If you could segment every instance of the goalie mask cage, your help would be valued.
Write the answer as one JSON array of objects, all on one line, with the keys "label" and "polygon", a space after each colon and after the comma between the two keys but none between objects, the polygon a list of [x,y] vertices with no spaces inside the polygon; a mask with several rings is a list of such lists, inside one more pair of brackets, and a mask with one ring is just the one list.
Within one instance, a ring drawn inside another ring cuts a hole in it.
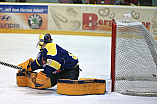
[{"label": "goalie mask cage", "polygon": [[112,25],[112,37],[111,58],[111,69],[112,87],[112,91],[118,92],[119,93],[140,96],[157,96],[157,43],[153,36],[150,33],[141,22],[137,21],[129,20],[121,20],[117,21],[113,20]]}]

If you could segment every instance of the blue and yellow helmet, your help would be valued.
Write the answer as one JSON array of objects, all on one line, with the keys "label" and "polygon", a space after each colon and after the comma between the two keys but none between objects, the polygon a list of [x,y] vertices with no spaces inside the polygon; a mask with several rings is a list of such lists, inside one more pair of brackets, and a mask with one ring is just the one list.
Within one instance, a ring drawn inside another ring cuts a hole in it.
[{"label": "blue and yellow helmet", "polygon": [[50,37],[52,36],[48,33],[44,33],[44,34],[39,35],[39,39],[37,45],[38,46],[39,45],[40,50],[42,45],[43,46],[45,43],[50,43],[54,40]]}]

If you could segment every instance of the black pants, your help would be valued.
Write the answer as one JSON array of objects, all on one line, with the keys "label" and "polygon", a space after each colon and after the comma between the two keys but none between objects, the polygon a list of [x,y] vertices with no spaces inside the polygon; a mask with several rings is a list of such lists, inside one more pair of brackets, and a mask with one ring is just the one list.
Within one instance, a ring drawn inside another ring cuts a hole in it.
[{"label": "black pants", "polygon": [[66,70],[66,69],[60,72],[61,73],[53,74],[51,76],[51,83],[52,87],[56,85],[57,84],[57,80],[60,79],[65,79],[78,80],[79,74],[79,66],[78,66],[75,68]]}]

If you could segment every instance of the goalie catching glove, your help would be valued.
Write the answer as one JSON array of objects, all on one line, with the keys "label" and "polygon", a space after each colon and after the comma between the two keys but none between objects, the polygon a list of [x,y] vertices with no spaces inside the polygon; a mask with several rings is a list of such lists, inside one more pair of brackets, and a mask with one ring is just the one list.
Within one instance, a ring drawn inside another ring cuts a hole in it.
[{"label": "goalie catching glove", "polygon": [[18,73],[24,73],[26,76],[28,71],[29,72],[32,71],[31,66],[31,64],[34,60],[31,58],[29,59],[25,62],[18,65],[19,66],[21,66],[23,68],[19,70]]}]

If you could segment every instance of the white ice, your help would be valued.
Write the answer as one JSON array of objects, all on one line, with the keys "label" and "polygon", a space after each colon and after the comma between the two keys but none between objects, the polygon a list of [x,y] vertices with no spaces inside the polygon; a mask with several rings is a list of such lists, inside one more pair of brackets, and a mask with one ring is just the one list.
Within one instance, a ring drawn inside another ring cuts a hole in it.
[{"label": "white ice", "polygon": [[[154,104],[157,102],[157,97],[144,97],[124,95],[113,92],[111,94],[109,89],[110,87],[110,62],[111,38],[109,37],[84,36],[62,35],[53,35],[54,42],[56,43],[65,49],[71,52],[79,58],[80,67],[83,71],[80,74],[80,78],[102,78],[107,80],[107,93],[106,93],[102,95],[95,95],[73,96],[69,96],[57,94],[57,86],[51,88],[46,90],[39,90],[26,87],[18,87],[16,84],[16,74],[17,70],[4,66],[0,65],[0,104],[151,104],[149,103]],[[0,33],[0,61],[2,61],[13,64],[17,65],[25,61],[29,58],[31,57],[31,58],[35,59],[38,52],[38,48],[36,48],[36,44],[38,39],[39,34],[12,34]]]}]

